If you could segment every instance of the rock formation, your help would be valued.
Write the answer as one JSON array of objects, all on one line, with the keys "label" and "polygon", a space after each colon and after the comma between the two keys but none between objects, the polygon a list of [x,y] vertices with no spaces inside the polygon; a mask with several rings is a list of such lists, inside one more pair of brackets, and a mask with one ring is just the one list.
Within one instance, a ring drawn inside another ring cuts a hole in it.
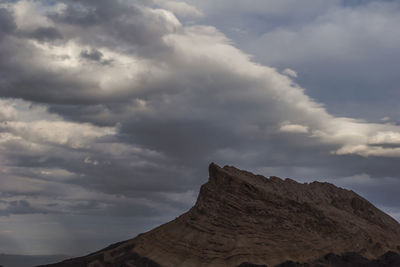
[{"label": "rock formation", "polygon": [[[50,266],[58,267],[103,266],[196,267],[279,266],[347,266],[335,265],[351,260],[370,264],[379,264],[389,257],[392,262],[399,260],[400,244],[400,227],[399,223],[375,207],[369,202],[352,191],[339,188],[331,184],[317,182],[301,184],[293,180],[274,177],[267,178],[228,166],[220,167],[212,163],[209,167],[209,181],[202,186],[196,203],[189,211],[172,221],[127,241],[116,244],[87,256],[70,260]],[[347,265],[349,266],[381,266],[379,265]]]}]

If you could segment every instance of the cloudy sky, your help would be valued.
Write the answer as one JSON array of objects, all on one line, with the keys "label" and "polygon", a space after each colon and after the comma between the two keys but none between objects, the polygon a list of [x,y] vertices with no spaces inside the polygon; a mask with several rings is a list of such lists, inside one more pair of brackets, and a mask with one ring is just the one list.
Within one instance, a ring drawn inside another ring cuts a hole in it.
[{"label": "cloudy sky", "polygon": [[268,176],[290,177],[302,182],[317,180],[326,181],[354,190],[400,221],[399,167],[400,159],[400,111],[398,107],[400,96],[398,72],[400,68],[400,5],[399,1],[347,0],[199,0],[174,1],[164,0],[42,0],[0,1],[0,252],[26,254],[62,254],[79,255],[104,247],[110,243],[127,239],[175,217],[188,209],[195,201],[200,185],[207,181],[207,167],[211,160],[221,165],[232,165]]}]

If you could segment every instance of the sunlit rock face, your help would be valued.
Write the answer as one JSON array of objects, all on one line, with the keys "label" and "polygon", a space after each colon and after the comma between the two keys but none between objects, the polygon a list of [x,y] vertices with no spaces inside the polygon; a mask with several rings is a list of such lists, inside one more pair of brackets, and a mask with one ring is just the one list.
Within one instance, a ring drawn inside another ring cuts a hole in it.
[{"label": "sunlit rock face", "polygon": [[400,248],[400,224],[355,193],[330,184],[317,182],[301,184],[293,180],[274,177],[268,178],[229,166],[220,167],[212,163],[209,167],[209,181],[201,187],[196,204],[186,213],[172,221],[134,238],[114,245],[85,257],[70,260],[51,266],[163,266],[167,267],[228,266],[311,266],[346,266],[353,261],[353,266],[370,266],[365,264],[380,264],[385,261],[398,263]]}]

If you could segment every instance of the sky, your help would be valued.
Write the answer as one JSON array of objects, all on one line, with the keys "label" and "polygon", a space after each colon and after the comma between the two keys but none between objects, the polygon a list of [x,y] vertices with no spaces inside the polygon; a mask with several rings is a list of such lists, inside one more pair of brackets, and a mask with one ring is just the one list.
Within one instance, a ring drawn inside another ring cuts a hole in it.
[{"label": "sky", "polygon": [[136,235],[175,218],[194,205],[200,186],[208,180],[207,166],[211,161],[221,165],[231,165],[267,176],[289,177],[300,182],[325,181],[357,192],[400,221],[399,167],[400,151],[400,125],[398,103],[400,96],[398,72],[400,68],[400,5],[399,1],[347,0],[192,0],[180,1],[158,0],[30,0],[10,1],[0,0],[0,252],[18,254],[57,254],[82,255]]}]

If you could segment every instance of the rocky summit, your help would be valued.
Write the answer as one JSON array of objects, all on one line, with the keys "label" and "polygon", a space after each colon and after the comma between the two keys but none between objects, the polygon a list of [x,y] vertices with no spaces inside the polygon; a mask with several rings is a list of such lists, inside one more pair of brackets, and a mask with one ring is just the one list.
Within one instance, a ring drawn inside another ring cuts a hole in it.
[{"label": "rocky summit", "polygon": [[202,186],[196,203],[190,210],[174,220],[130,240],[115,244],[95,253],[48,266],[61,267],[78,267],[82,266],[99,267],[105,266],[168,267],[207,267],[295,266],[400,266],[400,226],[398,222],[352,191],[346,190],[327,183],[315,182],[302,184],[290,179],[281,179],[277,177],[267,178],[229,166],[221,168],[215,164],[209,164],[209,181]]}]

